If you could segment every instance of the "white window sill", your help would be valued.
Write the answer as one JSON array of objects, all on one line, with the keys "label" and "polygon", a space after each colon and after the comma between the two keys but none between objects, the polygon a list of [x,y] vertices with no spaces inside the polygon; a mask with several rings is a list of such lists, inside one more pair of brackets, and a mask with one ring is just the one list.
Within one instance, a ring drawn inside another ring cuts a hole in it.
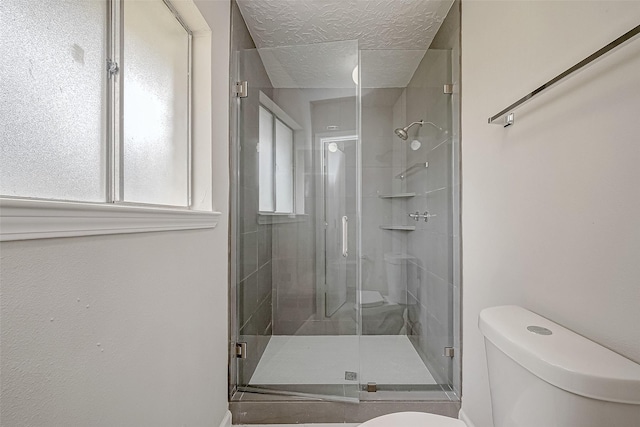
[{"label": "white window sill", "polygon": [[219,212],[182,210],[168,208],[67,202],[0,198],[0,241],[8,241],[51,238],[150,232],[215,228],[221,215]]}]

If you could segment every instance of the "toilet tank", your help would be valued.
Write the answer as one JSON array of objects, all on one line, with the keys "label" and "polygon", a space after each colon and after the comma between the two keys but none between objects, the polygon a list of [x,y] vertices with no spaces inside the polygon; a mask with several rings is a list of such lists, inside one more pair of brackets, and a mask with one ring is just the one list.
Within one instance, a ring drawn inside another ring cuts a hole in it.
[{"label": "toilet tank", "polygon": [[411,261],[416,260],[413,256],[403,253],[385,253],[384,256],[386,271],[388,292],[387,293],[387,298],[389,302],[401,304],[407,304],[407,290],[408,284],[407,269]]},{"label": "toilet tank", "polygon": [[479,327],[485,338],[494,427],[640,427],[640,365],[596,343],[521,307],[515,306],[500,306],[483,310],[479,317]]}]

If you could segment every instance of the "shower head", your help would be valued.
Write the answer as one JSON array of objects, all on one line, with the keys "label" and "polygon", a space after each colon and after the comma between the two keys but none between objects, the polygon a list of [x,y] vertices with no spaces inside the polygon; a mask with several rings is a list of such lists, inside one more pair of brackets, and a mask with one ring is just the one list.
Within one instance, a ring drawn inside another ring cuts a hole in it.
[{"label": "shower head", "polygon": [[424,124],[424,120],[420,120],[412,123],[409,125],[403,128],[399,128],[395,129],[394,133],[400,138],[403,140],[407,140],[408,138],[408,130],[413,126],[417,124],[421,126]]},{"label": "shower head", "polygon": [[409,125],[403,128],[398,128],[394,130],[394,132],[397,136],[403,140],[407,140],[408,138],[408,130],[413,126],[417,124],[421,126],[425,125],[423,124],[428,124],[434,127],[440,131],[446,133],[446,131],[438,126],[431,122],[425,122],[424,120],[420,120],[412,123]]},{"label": "shower head", "polygon": [[405,129],[399,128],[398,128],[394,131],[397,136],[403,140],[407,140],[408,139],[408,135]]}]

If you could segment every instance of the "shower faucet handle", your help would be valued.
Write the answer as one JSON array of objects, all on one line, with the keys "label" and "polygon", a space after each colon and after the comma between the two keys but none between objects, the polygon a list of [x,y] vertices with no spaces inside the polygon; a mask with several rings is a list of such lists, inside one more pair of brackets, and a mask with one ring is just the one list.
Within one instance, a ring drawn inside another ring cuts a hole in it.
[{"label": "shower faucet handle", "polygon": [[409,213],[408,216],[416,221],[419,221],[420,218],[419,217],[420,215],[418,211],[414,212],[416,213]]},{"label": "shower faucet handle", "polygon": [[408,216],[416,221],[418,221],[423,218],[425,222],[428,222],[428,219],[436,216],[435,214],[431,214],[430,215],[428,211],[426,211],[422,214],[418,211],[414,212],[416,213],[409,213]]}]

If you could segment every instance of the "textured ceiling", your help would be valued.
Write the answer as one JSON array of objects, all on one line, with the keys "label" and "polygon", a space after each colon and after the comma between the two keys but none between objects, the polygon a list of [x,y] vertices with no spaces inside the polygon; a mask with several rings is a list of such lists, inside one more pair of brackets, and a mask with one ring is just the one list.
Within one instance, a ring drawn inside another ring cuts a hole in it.
[{"label": "textured ceiling", "polygon": [[406,87],[425,54],[427,50],[364,50],[361,52],[362,80],[362,86],[366,88],[381,88]]},{"label": "textured ceiling", "polygon": [[358,40],[359,48],[363,49],[361,74],[364,87],[401,87],[406,86],[449,10],[454,0],[238,0],[240,9],[275,87],[347,87],[353,65],[348,69],[351,58],[342,57],[347,62],[337,63],[342,59],[332,56],[334,46],[308,46],[331,42]]},{"label": "textured ceiling", "polygon": [[305,45],[269,48],[262,48],[258,50],[262,61],[273,86],[279,88],[355,88],[355,84],[352,78],[352,71],[358,63],[358,46],[356,41],[344,41],[342,42],[332,42],[309,45]]},{"label": "textured ceiling", "polygon": [[426,49],[435,35],[454,0],[437,1],[431,0],[237,0],[257,47],[268,47],[311,44],[330,41],[359,40],[361,49]]}]

